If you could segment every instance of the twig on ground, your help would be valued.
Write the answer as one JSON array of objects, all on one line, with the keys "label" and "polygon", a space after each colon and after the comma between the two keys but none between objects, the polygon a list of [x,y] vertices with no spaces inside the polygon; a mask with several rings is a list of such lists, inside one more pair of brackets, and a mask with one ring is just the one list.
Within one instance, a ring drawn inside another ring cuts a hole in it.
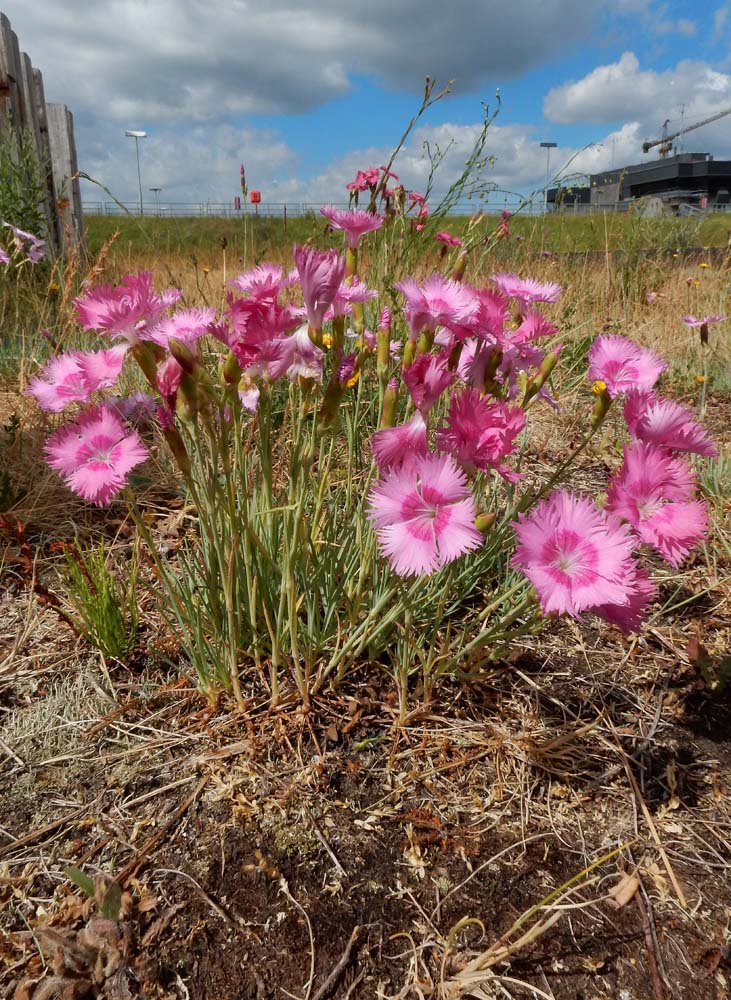
[{"label": "twig on ground", "polygon": [[196,799],[210,779],[210,775],[205,775],[198,783],[192,793],[182,802],[162,828],[146,841],[144,845],[137,851],[135,856],[118,875],[117,881],[123,889],[128,880],[139,871],[142,866],[150,860],[150,853],[168,834]]},{"label": "twig on ground", "polygon": [[347,873],[328,842],[308,808],[304,806],[304,812],[308,819],[312,827],[316,837],[325,850],[340,874],[346,875]]},{"label": "twig on ground", "polygon": [[318,989],[311,1000],[322,1000],[330,994],[343,974],[350,960],[353,948],[358,938],[361,929],[358,924],[353,928],[343,953],[323,984]]},{"label": "twig on ground", "polygon": [[100,800],[104,793],[102,790],[94,799],[74,810],[36,830],[32,831],[0,849],[0,859],[18,849],[34,842],[87,812]]},{"label": "twig on ground", "polygon": [[648,964],[655,1000],[667,1000],[667,995],[660,970],[661,961],[658,942],[652,914],[651,905],[640,879],[640,892],[636,894],[635,900],[641,915],[648,959]]}]

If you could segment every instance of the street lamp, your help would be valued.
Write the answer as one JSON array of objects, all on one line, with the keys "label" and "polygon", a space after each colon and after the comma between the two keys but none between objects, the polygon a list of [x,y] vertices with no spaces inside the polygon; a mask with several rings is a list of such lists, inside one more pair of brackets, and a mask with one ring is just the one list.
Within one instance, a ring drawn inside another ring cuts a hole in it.
[{"label": "street lamp", "polygon": [[150,187],[149,190],[154,193],[155,197],[156,213],[159,217],[160,212],[159,205],[159,194],[163,188],[159,187]]},{"label": "street lamp", "polygon": [[141,216],[144,214],[143,209],[143,200],[140,169],[139,146],[139,139],[143,139],[147,137],[147,133],[145,131],[135,130],[125,130],[125,137],[135,138],[138,177],[140,214]]},{"label": "street lamp", "polygon": [[539,144],[541,148],[546,148],[546,154],[547,158],[546,163],[546,179],[544,191],[544,215],[547,211],[547,204],[548,188],[550,172],[550,150],[557,147],[557,143],[553,142],[542,142]]}]

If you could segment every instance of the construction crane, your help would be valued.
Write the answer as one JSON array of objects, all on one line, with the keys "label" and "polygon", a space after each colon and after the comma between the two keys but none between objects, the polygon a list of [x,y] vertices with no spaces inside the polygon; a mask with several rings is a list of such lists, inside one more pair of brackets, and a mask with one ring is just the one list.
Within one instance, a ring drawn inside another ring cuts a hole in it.
[{"label": "construction crane", "polygon": [[655,140],[643,142],[643,152],[646,153],[656,146],[660,146],[659,153],[660,157],[664,158],[671,152],[673,140],[689,132],[720,119],[731,113],[731,107],[700,121],[683,128],[676,132],[668,135],[668,130],[669,118],[663,123],[663,133],[661,138]]}]

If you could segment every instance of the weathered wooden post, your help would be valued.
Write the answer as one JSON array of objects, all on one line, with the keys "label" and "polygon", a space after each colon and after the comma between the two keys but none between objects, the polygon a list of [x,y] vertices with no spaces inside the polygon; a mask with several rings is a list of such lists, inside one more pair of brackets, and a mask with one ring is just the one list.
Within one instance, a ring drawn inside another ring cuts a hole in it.
[{"label": "weathered wooden post", "polygon": [[28,143],[39,164],[44,181],[43,204],[39,207],[46,220],[47,236],[51,244],[61,250],[66,232],[73,243],[79,241],[83,234],[83,219],[72,116],[64,104],[46,104],[41,73],[33,67],[29,56],[20,50],[19,42],[7,16],[0,11],[0,141],[8,142],[11,150],[24,151]]}]

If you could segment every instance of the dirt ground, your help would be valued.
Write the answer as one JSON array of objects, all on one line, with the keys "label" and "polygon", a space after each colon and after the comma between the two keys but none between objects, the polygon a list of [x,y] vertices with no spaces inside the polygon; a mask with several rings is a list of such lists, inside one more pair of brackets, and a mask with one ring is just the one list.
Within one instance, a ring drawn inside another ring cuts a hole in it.
[{"label": "dirt ground", "polygon": [[[708,650],[729,642],[731,613],[708,596],[677,620],[651,626],[639,641],[557,623],[548,637],[467,687],[444,686],[439,702],[418,711],[405,731],[393,728],[393,691],[385,675],[324,698],[307,717],[287,707],[274,714],[256,706],[247,717],[205,707],[190,686],[81,659],[71,635],[63,636],[51,610],[44,611],[25,640],[20,668],[0,673],[2,797],[0,804],[0,996],[40,998],[53,970],[63,997],[242,998],[512,997],[601,998],[721,998],[729,995],[731,894],[731,700],[713,693],[685,652],[686,637],[700,627]],[[65,871],[71,864],[106,886],[113,876],[123,891],[120,917],[100,946],[99,905],[84,897]],[[3,640],[17,633],[30,606],[20,595],[5,601]]]}]

